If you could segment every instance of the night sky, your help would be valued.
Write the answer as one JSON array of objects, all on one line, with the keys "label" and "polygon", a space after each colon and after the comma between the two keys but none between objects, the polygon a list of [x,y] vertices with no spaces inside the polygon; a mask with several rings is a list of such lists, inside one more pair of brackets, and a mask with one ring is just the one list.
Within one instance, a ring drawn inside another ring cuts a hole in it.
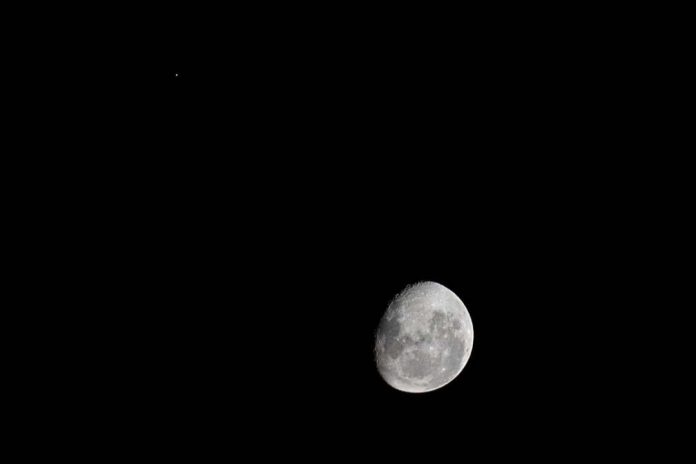
[{"label": "night sky", "polygon": [[[260,16],[230,15],[226,28],[182,18],[167,70],[167,98],[153,156],[140,159],[132,199],[138,232],[125,249],[134,304],[126,316],[133,338],[127,353],[134,376],[124,377],[124,402],[163,443],[180,442],[194,455],[250,449],[259,458],[274,450],[288,457],[333,459],[513,459],[525,455],[555,460],[593,455],[595,450],[618,442],[613,427],[639,415],[625,386],[638,377],[642,363],[614,334],[629,332],[640,338],[639,306],[625,302],[640,274],[632,228],[645,202],[634,196],[626,202],[621,195],[635,179],[624,164],[601,151],[605,133],[587,129],[590,122],[609,121],[596,75],[581,60],[579,40],[557,41],[563,24],[542,31],[518,20],[515,13],[419,16],[371,15],[367,21],[291,21],[277,10]],[[408,284],[426,280],[440,282],[461,297],[472,317],[476,340],[468,365],[452,383],[434,392],[414,395],[393,390],[378,375],[373,358],[374,331],[391,298]]]}]

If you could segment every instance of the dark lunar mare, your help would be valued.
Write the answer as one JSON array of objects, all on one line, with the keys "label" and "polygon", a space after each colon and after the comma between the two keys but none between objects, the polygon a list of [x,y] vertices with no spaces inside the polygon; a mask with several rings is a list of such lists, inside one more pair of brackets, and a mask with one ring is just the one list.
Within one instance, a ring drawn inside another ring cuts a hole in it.
[{"label": "dark lunar mare", "polygon": [[386,355],[393,359],[397,359],[403,351],[405,347],[403,343],[398,338],[401,330],[401,326],[396,317],[392,317],[391,319],[385,317],[382,322],[379,331],[384,338],[385,343],[384,348]]}]

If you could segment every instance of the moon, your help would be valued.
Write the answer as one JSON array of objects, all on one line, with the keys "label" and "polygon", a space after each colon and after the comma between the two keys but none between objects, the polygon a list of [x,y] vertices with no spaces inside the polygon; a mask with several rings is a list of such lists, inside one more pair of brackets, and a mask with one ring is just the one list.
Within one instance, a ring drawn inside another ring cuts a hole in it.
[{"label": "moon", "polygon": [[379,373],[386,383],[398,390],[414,393],[428,392],[445,386],[460,374],[469,359],[472,350],[474,334],[471,318],[466,307],[456,294],[441,284],[433,282],[420,282],[405,289],[393,299],[382,318],[376,331],[375,350],[375,358]]}]

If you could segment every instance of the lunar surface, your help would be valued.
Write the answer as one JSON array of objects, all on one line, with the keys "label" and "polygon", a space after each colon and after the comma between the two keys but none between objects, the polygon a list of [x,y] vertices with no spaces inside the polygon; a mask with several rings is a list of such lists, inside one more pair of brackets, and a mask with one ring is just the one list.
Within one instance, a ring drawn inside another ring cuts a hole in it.
[{"label": "lunar surface", "polygon": [[473,325],[466,307],[456,294],[442,285],[434,282],[422,282],[407,288],[395,297],[387,309],[376,332],[375,354],[378,370],[384,380],[391,386],[402,391],[415,393],[432,391],[446,385],[459,375],[469,359],[473,344]]}]

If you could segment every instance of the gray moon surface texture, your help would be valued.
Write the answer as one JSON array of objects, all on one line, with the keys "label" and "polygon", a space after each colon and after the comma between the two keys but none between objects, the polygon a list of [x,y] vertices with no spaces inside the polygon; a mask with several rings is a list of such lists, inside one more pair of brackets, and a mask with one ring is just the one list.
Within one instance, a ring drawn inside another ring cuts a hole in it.
[{"label": "gray moon surface texture", "polygon": [[433,282],[421,282],[408,287],[395,297],[388,307],[379,324],[376,334],[375,353],[378,370],[383,379],[391,386],[401,391],[416,393],[427,392],[443,387],[459,375],[468,361],[472,350],[474,335],[472,321],[467,309],[457,295],[443,285]]}]

